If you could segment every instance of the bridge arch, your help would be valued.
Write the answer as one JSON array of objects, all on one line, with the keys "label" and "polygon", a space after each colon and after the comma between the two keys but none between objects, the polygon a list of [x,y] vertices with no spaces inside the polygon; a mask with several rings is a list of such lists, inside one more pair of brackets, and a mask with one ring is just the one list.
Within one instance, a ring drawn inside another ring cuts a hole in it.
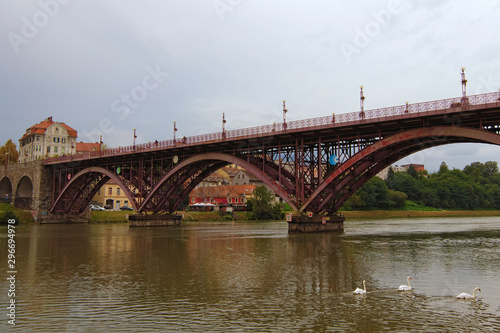
[{"label": "bridge arch", "polygon": [[422,128],[406,131],[387,137],[371,145],[360,151],[332,172],[301,206],[299,212],[310,211],[320,212],[325,210],[334,211],[338,210],[349,197],[366,182],[380,171],[401,159],[416,152],[433,147],[454,143],[473,142],[500,145],[500,135],[482,129],[454,126],[440,126],[434,127]]},{"label": "bridge arch", "polygon": [[31,209],[33,200],[33,183],[30,177],[25,175],[25,176],[21,177],[17,184],[14,201],[14,205],[19,208],[26,209]]},{"label": "bridge arch", "polygon": [[[168,210],[171,212],[178,208],[182,200],[205,178],[211,173],[224,166],[231,164],[235,164],[241,166],[257,178],[262,181],[295,210],[298,209],[287,193],[263,171],[249,161],[230,154],[212,152],[193,156],[182,161],[170,170],[155,186],[145,199],[138,211],[142,211],[148,209],[156,212],[165,207],[165,202],[175,192],[175,187],[180,185],[190,178],[189,184],[182,192],[177,194],[177,197],[171,205],[168,205]],[[195,173],[199,170],[204,170],[197,174]],[[170,182],[171,186],[164,186]]]},{"label": "bridge arch", "polygon": [[13,189],[12,182],[9,177],[3,177],[1,181],[0,182],[0,197],[2,202],[9,203],[12,201],[13,195]]},{"label": "bridge arch", "polygon": [[123,191],[135,209],[138,207],[131,189],[123,182],[122,178],[117,175],[113,172],[107,169],[100,167],[88,167],[76,173],[64,187],[56,199],[50,211],[52,213],[83,213],[87,208],[91,200],[97,192],[105,183],[111,179],[115,181]]}]

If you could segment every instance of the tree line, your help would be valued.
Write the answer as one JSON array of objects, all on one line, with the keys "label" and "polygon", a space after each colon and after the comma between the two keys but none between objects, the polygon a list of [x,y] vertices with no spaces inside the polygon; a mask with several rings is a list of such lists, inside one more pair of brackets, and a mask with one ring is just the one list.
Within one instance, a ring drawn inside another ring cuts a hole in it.
[{"label": "tree line", "polygon": [[437,172],[429,174],[425,171],[416,171],[412,164],[406,172],[396,172],[390,167],[386,181],[376,176],[371,179],[348,199],[342,208],[344,210],[396,209],[406,207],[407,201],[412,201],[418,204],[441,209],[463,209],[467,210],[484,209],[500,209],[500,174],[497,162],[490,161],[485,163],[475,162],[468,165],[462,170],[456,169],[450,170],[444,161]]}]

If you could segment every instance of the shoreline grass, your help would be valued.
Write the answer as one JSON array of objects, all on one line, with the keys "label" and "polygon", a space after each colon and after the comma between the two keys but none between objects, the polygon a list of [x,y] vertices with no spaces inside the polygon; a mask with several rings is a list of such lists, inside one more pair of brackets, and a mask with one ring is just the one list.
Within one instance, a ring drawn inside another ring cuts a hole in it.
[{"label": "shoreline grass", "polygon": [[[500,210],[442,210],[434,208],[416,205],[409,205],[403,210],[381,210],[359,211],[339,211],[339,213],[346,217],[346,220],[353,219],[380,219],[403,218],[462,217],[477,217],[500,216]],[[90,223],[128,223],[127,215],[135,214],[134,212],[120,211],[90,211]],[[179,211],[175,213],[183,216],[183,221],[189,222],[204,221],[223,221],[227,220],[217,212],[209,211],[210,212],[190,211]],[[0,204],[0,218],[8,211],[14,212],[19,219],[19,224],[24,224],[35,223],[31,211],[18,209],[8,204]],[[234,212],[234,221],[249,221],[248,212]]]}]

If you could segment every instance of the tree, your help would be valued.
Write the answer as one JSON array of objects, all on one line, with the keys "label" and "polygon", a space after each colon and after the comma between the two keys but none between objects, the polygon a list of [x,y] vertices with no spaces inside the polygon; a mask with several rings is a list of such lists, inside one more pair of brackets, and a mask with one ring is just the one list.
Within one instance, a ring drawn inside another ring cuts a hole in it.
[{"label": "tree", "polygon": [[407,173],[414,178],[418,179],[418,174],[413,164],[409,164],[411,165],[408,168]]},{"label": "tree", "polygon": [[438,173],[438,175],[441,175],[449,171],[449,169],[446,163],[443,161],[440,166]]},{"label": "tree", "polygon": [[249,201],[251,206],[252,206],[253,212],[252,214],[255,219],[260,220],[268,220],[273,219],[274,215],[273,212],[273,208],[272,201],[274,197],[273,193],[269,191],[264,185],[256,187],[254,191],[253,196]]},{"label": "tree", "polygon": [[14,164],[18,162],[19,153],[18,152],[16,148],[16,146],[12,141],[10,138],[4,145],[0,147],[0,165]]},{"label": "tree", "polygon": [[390,199],[389,194],[389,190],[387,185],[385,181],[377,177],[373,177],[368,181],[356,192],[362,200],[362,208],[365,209],[388,208]]}]

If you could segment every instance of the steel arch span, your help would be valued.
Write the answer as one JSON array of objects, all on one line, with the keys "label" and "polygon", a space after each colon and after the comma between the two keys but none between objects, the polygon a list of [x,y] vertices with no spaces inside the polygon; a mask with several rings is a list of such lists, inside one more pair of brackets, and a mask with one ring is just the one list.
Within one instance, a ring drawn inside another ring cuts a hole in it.
[{"label": "steel arch span", "polygon": [[453,126],[439,126],[418,129],[402,132],[383,139],[358,152],[329,175],[324,180],[299,209],[300,212],[310,211],[314,212],[331,211],[337,211],[352,194],[376,174],[393,163],[411,154],[433,147],[447,144],[473,142],[500,145],[500,135],[481,129]]},{"label": "steel arch span", "polygon": [[109,170],[101,167],[90,167],[82,170],[73,176],[71,178],[62,189],[59,195],[55,200],[50,211],[52,213],[72,213],[81,214],[87,209],[91,200],[98,191],[105,183],[111,179],[117,183],[126,195],[132,205],[136,208],[136,204],[133,195],[134,189],[129,187],[123,182],[123,178]]},{"label": "steel arch span", "polygon": [[181,162],[174,167],[157,183],[141,205],[138,211],[150,211],[157,212],[164,211],[173,212],[179,207],[183,199],[204,179],[212,173],[225,166],[231,164],[235,164],[242,167],[251,173],[269,187],[295,210],[298,210],[295,204],[281,186],[272,179],[268,174],[256,165],[262,164],[261,159],[254,158],[252,161],[234,155],[213,152],[215,153],[206,153],[193,156]]}]

